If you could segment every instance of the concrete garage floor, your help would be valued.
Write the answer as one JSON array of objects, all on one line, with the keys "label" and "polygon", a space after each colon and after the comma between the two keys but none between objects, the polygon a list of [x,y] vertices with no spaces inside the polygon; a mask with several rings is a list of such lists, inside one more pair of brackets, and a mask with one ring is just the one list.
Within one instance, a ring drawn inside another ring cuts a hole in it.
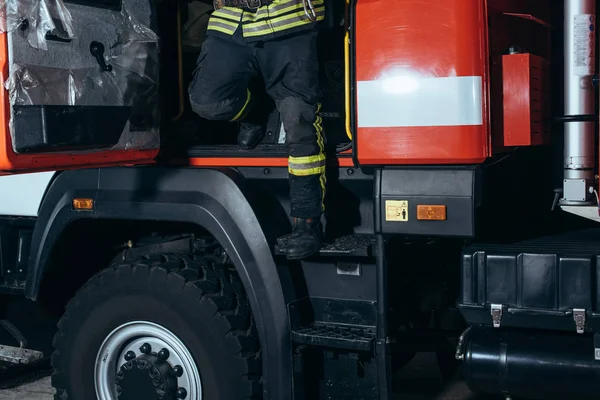
[{"label": "concrete garage floor", "polygon": [[[464,382],[460,381],[453,382],[447,385],[442,385],[436,369],[434,354],[420,354],[395,378],[395,385],[399,392],[396,396],[396,400],[481,400],[504,399],[500,397],[488,397],[476,396],[469,391]],[[49,377],[9,390],[0,390],[0,400],[53,400],[53,391],[50,385],[50,378]]]},{"label": "concrete garage floor", "polygon": [[50,384],[50,376],[19,387],[14,389],[6,390],[0,390],[0,399],[5,400],[15,400],[19,399],[28,400],[53,400],[54,391]]}]

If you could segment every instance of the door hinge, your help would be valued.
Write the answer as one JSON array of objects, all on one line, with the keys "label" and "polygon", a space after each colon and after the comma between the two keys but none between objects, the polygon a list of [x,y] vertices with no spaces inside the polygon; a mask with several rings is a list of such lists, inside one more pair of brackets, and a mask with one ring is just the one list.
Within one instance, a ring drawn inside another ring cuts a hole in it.
[{"label": "door hinge", "polygon": [[494,328],[499,328],[501,324],[502,312],[503,314],[502,304],[491,304],[491,310],[492,320]]},{"label": "door hinge", "polygon": [[586,314],[586,310],[584,309],[573,309],[573,317],[575,322],[576,328],[576,330],[578,334],[583,334],[585,330]]}]

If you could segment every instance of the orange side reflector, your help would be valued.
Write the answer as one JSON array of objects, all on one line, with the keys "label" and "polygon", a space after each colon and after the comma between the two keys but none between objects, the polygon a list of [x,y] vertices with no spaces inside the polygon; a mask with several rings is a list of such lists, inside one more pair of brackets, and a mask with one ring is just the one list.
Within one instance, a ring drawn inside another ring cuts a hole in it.
[{"label": "orange side reflector", "polygon": [[72,202],[73,208],[73,209],[78,210],[93,210],[94,203],[94,199],[84,198],[74,198]]},{"label": "orange side reflector", "polygon": [[446,205],[417,205],[417,220],[446,220]]}]

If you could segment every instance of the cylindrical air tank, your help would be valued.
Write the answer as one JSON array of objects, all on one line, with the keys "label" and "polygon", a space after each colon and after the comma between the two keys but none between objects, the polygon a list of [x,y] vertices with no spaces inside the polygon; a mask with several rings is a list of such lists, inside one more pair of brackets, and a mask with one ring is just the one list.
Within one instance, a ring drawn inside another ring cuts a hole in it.
[{"label": "cylindrical air tank", "polygon": [[595,73],[596,43],[596,11],[595,0],[565,0],[564,5],[564,82],[565,88],[564,97],[564,115],[568,117],[564,125],[565,129],[564,142],[564,166],[563,197],[560,204],[567,205],[581,205],[595,202],[595,197],[589,193],[589,189],[594,183],[595,151],[595,121],[577,121],[584,115],[590,116],[595,114],[595,91],[592,80]]}]

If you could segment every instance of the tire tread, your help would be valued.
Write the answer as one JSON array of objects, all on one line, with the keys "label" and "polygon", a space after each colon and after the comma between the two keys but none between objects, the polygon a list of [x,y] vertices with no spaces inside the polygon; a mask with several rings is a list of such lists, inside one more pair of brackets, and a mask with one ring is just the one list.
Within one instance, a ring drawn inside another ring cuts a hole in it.
[{"label": "tire tread", "polygon": [[[146,276],[150,280],[157,273],[164,273],[168,281],[170,276],[184,281],[184,287],[179,295],[186,296],[194,295],[196,302],[209,301],[216,310],[211,324],[216,324],[220,332],[226,332],[224,339],[230,341],[238,350],[235,355],[243,365],[245,373],[241,385],[247,387],[245,399],[258,399],[262,397],[261,366],[260,348],[253,319],[249,307],[247,297],[235,269],[211,261],[209,257],[194,255],[168,254],[153,254],[130,260],[119,262],[99,272],[80,288],[68,304],[63,315],[58,324],[58,330],[53,339],[54,351],[51,358],[51,363],[54,370],[51,380],[52,386],[56,389],[55,400],[68,400],[67,391],[67,379],[60,350],[69,345],[66,341],[67,334],[70,324],[71,315],[76,314],[82,303],[79,299],[93,299],[98,291],[102,292],[102,287],[122,275]],[[197,290],[184,290],[191,287]]]}]

